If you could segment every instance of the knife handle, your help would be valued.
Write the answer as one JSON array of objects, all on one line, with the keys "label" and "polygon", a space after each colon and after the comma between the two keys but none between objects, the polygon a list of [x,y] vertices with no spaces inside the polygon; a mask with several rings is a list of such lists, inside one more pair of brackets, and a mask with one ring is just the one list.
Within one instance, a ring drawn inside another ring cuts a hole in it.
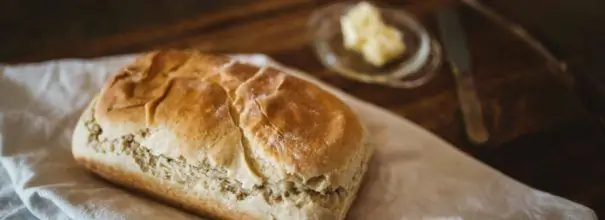
[{"label": "knife handle", "polygon": [[456,79],[457,87],[457,93],[464,121],[466,133],[470,141],[476,144],[480,144],[484,143],[489,139],[489,135],[486,129],[483,117],[482,107],[477,95],[472,77],[470,73],[465,71],[461,72],[456,68],[452,68]]}]

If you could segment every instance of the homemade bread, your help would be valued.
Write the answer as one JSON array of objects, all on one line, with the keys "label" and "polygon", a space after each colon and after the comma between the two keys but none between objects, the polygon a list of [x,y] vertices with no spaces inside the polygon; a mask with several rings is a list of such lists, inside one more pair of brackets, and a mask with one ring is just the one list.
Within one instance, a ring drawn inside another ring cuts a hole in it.
[{"label": "homemade bread", "polygon": [[222,219],[343,219],[355,197],[372,151],[364,143],[364,131],[356,115],[338,98],[310,83],[271,67],[258,67],[236,61],[228,57],[206,54],[193,50],[168,50],[147,53],[108,80],[100,93],[83,113],[73,135],[73,154],[77,161],[92,171],[113,182],[148,194],[159,199],[202,215]]}]

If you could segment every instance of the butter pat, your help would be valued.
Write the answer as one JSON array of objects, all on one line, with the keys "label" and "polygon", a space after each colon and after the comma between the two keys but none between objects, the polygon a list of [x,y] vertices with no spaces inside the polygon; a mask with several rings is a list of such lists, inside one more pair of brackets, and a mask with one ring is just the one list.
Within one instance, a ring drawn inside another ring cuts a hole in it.
[{"label": "butter pat", "polygon": [[366,2],[361,2],[349,10],[341,19],[341,27],[343,35],[344,46],[348,49],[360,53],[367,62],[375,66],[382,66],[392,60],[401,55],[405,52],[405,46],[403,43],[403,34],[395,28],[387,25],[382,20],[379,9]]}]

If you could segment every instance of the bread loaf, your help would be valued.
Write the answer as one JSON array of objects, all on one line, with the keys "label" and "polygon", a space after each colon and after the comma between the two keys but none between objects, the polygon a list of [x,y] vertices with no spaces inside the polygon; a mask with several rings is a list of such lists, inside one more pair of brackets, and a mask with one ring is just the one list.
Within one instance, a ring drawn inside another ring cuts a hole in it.
[{"label": "bread loaf", "polygon": [[83,166],[114,183],[146,193],[158,199],[201,215],[221,219],[343,219],[354,199],[371,154],[371,149],[364,144],[364,131],[356,115],[338,98],[312,84],[271,67],[258,67],[236,61],[228,57],[206,54],[193,50],[167,50],[147,53],[109,79],[102,90],[83,113],[75,129],[72,146],[74,157]]}]

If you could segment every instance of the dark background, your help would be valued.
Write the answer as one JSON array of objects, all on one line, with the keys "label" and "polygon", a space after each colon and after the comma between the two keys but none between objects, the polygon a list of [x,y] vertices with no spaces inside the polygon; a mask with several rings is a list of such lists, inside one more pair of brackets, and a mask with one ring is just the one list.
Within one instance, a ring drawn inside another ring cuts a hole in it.
[{"label": "dark background", "polygon": [[605,27],[605,1],[601,0],[553,0],[549,1],[535,0],[489,0],[484,2],[492,6],[509,18],[521,24],[540,40],[560,59],[565,61],[569,66],[569,72],[576,76],[577,91],[588,108],[595,114],[599,116],[601,123],[605,122]]}]

